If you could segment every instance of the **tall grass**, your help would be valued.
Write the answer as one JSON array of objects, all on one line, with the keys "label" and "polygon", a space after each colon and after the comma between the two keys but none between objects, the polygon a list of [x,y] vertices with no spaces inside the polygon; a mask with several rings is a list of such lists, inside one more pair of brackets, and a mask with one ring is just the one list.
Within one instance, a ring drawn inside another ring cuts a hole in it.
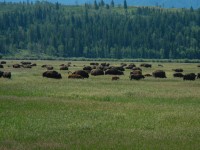
[{"label": "tall grass", "polygon": [[[67,62],[61,61],[34,61],[39,65],[31,69],[15,69],[6,66],[21,61],[9,61],[3,70],[12,72],[12,80],[0,78],[0,149],[99,149],[199,149],[200,144],[200,93],[198,92],[200,85],[200,80],[192,81],[184,81],[181,79],[176,79],[172,77],[172,69],[177,68],[183,68],[185,73],[190,72],[200,72],[199,68],[195,64],[175,63],[162,63],[164,67],[159,69],[157,62],[153,63],[153,68],[144,68],[143,73],[150,73],[155,70],[162,69],[166,71],[168,79],[155,79],[151,77],[140,81],[130,81],[128,77],[130,71],[126,70],[124,76],[120,76],[120,80],[116,81],[112,81],[110,76],[91,76],[87,79],[81,80],[71,80],[67,78],[69,71],[59,71],[59,64]],[[57,71],[61,72],[63,78],[60,80],[43,78],[41,73],[46,70],[41,68],[41,64],[52,64]],[[71,72],[82,68],[84,64],[89,66],[89,62],[76,61],[72,62],[72,66],[76,64],[76,67],[70,67]],[[109,62],[113,65],[119,65],[121,62]],[[140,62],[135,62],[138,67]]]}]

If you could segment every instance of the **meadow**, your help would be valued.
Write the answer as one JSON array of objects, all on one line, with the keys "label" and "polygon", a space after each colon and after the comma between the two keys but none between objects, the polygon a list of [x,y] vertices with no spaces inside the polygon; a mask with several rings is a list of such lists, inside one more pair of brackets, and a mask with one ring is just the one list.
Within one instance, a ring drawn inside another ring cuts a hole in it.
[{"label": "meadow", "polygon": [[[153,68],[143,68],[143,74],[150,73],[158,69],[166,71],[167,79],[157,79],[150,77],[137,81],[129,79],[130,70],[126,70],[125,75],[120,76],[120,80],[112,81],[110,75],[98,76],[91,76],[87,79],[68,79],[68,71],[59,71],[59,65],[68,62],[62,61],[30,61],[38,65],[32,69],[24,68],[16,69],[8,66],[21,61],[17,60],[8,60],[3,71],[11,71],[12,75],[11,79],[0,78],[0,149],[15,149],[19,150],[32,149],[132,149],[164,149],[178,149],[185,150],[190,149],[197,150],[200,146],[200,79],[193,81],[184,81],[179,78],[174,78],[172,69],[179,68],[183,68],[185,73],[200,73],[200,68],[198,68],[196,63],[159,63],[165,67],[159,67],[157,62],[151,63]],[[42,72],[47,71],[40,66],[44,64],[52,64],[56,70],[62,74],[62,79],[51,79],[42,77]],[[71,71],[82,69],[84,65],[89,65],[90,61],[72,61],[72,66],[68,68]],[[112,65],[119,65],[121,62],[108,62]],[[135,62],[136,66],[140,66],[141,62]]]}]

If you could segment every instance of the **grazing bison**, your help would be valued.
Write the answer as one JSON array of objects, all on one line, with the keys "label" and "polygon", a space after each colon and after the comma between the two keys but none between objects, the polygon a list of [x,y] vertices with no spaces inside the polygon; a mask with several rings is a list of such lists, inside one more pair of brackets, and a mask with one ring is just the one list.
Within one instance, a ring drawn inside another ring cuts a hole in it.
[{"label": "grazing bison", "polygon": [[194,73],[188,73],[190,74],[186,74],[183,76],[183,80],[195,80],[196,76]]},{"label": "grazing bison", "polygon": [[64,65],[65,66],[61,66],[60,69],[61,70],[68,70],[68,66]]},{"label": "grazing bison", "polygon": [[36,65],[38,64],[34,63],[30,65],[33,67],[34,66],[38,66]]},{"label": "grazing bison", "polygon": [[143,75],[139,74],[131,74],[130,76],[130,80],[134,80],[132,79],[137,80],[144,79],[145,77]]},{"label": "grazing bison", "polygon": [[137,66],[134,64],[130,64],[125,68],[128,69],[132,69]]},{"label": "grazing bison", "polygon": [[104,71],[100,69],[95,69],[91,70],[91,75],[96,76],[100,75],[104,75]]},{"label": "grazing bison", "polygon": [[3,78],[9,78],[10,80],[11,76],[11,72],[4,72],[3,74]]},{"label": "grazing bison", "polygon": [[14,63],[13,68],[19,68],[22,67],[18,64],[15,64]]},{"label": "grazing bison", "polygon": [[109,66],[111,64],[107,63],[101,63],[101,66]]},{"label": "grazing bison", "polygon": [[177,69],[172,69],[173,71],[178,72],[183,72],[183,69],[179,68]]},{"label": "grazing bison", "polygon": [[155,78],[166,78],[166,75],[164,71],[162,70],[159,70],[155,71],[152,73]]},{"label": "grazing bison", "polygon": [[152,66],[153,65],[149,64],[144,63],[144,64],[139,65],[142,67],[151,68]]},{"label": "grazing bison", "polygon": [[112,80],[119,80],[120,78],[116,76],[112,77]]},{"label": "grazing bison", "polygon": [[4,72],[0,71],[0,77],[2,77]]},{"label": "grazing bison", "polygon": [[5,67],[1,64],[0,63],[0,68],[4,68]]},{"label": "grazing bison", "polygon": [[90,65],[97,66],[100,64],[98,63],[92,63],[94,62],[90,63]]},{"label": "grazing bison", "polygon": [[126,65],[128,64],[124,63],[119,64],[123,67],[128,66]]},{"label": "grazing bison", "polygon": [[28,64],[26,65],[22,65],[23,68],[32,68],[32,65]]},{"label": "grazing bison", "polygon": [[74,72],[71,74],[76,74],[80,75],[84,78],[89,78],[89,75],[86,71],[82,70],[78,70]]},{"label": "grazing bison", "polygon": [[109,69],[115,69],[121,71],[125,71],[125,69],[121,66],[113,66]]},{"label": "grazing bison", "polygon": [[62,78],[61,74],[55,71],[47,71],[43,73],[43,77],[51,78],[60,79]]},{"label": "grazing bison", "polygon": [[108,75],[123,75],[125,74],[121,71],[116,69],[109,69],[105,71],[105,74]]},{"label": "grazing bison", "polygon": [[199,79],[200,77],[200,73],[197,74],[197,79]]},{"label": "grazing bison", "polygon": [[82,75],[76,74],[71,74],[67,77],[70,79],[84,79],[84,77],[80,76]]},{"label": "grazing bison", "polygon": [[40,67],[45,68],[49,65],[44,64],[46,65],[43,65]]},{"label": "grazing bison", "polygon": [[21,64],[24,65],[30,65],[32,63],[30,62],[26,62],[22,61]]},{"label": "grazing bison", "polygon": [[178,77],[182,78],[184,75],[182,73],[178,72],[177,72],[173,74],[173,77]]},{"label": "grazing bison", "polygon": [[6,61],[1,61],[0,65],[1,64],[6,64]]}]

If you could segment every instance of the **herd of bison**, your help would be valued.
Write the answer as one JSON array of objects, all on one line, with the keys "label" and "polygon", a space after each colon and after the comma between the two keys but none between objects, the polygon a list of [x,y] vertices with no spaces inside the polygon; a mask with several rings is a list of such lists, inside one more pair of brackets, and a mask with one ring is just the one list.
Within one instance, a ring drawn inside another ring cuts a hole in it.
[{"label": "herd of bison", "polygon": [[[68,72],[68,78],[71,79],[80,79],[89,78],[89,74],[93,76],[108,75],[113,75],[111,80],[117,80],[119,79],[119,75],[124,75],[125,68],[126,69],[130,70],[130,77],[129,75],[130,80],[138,80],[143,79],[146,77],[150,77],[152,76],[156,78],[167,78],[166,75],[165,71],[161,70],[157,70],[153,72],[150,74],[142,74],[142,68],[151,68],[153,64],[144,63],[139,66],[141,67],[137,67],[134,63],[127,64],[122,62],[119,66],[112,66],[108,63],[91,63],[89,64],[91,65],[87,66],[84,65],[82,70],[77,70],[73,72],[69,71]],[[177,78],[183,78],[183,80],[192,80],[199,79],[200,77],[200,73],[194,74],[196,73],[191,73],[183,74],[184,69],[180,68],[176,68],[178,69],[171,69],[174,71],[173,76]],[[46,70],[42,75],[44,77],[50,78],[61,79],[62,78],[61,74],[56,71],[52,70],[55,68],[51,65],[43,65],[40,67],[45,68],[46,68],[47,72]],[[25,61],[22,61],[22,62],[18,64],[9,65],[6,67],[21,68],[31,68],[37,66],[37,65],[38,64]],[[60,66],[60,70],[67,70],[72,66],[71,62],[66,63],[68,64],[61,64]],[[7,78],[11,78],[11,72],[6,72],[0,71],[0,77]],[[4,66],[8,62],[4,61],[0,61],[0,68],[4,68]],[[163,65],[159,64],[158,65],[159,67],[163,67]],[[200,68],[200,64],[196,66]]]}]

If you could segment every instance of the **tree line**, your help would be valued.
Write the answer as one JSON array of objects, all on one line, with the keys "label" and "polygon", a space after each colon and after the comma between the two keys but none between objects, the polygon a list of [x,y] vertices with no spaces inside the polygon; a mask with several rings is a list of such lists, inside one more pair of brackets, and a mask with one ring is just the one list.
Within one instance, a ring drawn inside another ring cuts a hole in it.
[{"label": "tree line", "polygon": [[124,0],[124,6],[115,6],[113,0],[112,0],[110,4],[105,4],[103,0],[98,3],[94,0],[94,4],[86,4],[82,6],[67,6],[56,3],[55,4],[46,2],[26,3],[12,3],[0,2],[0,54],[10,56],[15,54],[22,50],[28,51],[32,54],[41,55],[43,54],[58,57],[75,57],[98,58],[137,58],[176,59],[180,59],[184,58],[193,59],[200,59],[200,9],[195,10],[191,9],[167,9],[152,7],[128,7]]}]

